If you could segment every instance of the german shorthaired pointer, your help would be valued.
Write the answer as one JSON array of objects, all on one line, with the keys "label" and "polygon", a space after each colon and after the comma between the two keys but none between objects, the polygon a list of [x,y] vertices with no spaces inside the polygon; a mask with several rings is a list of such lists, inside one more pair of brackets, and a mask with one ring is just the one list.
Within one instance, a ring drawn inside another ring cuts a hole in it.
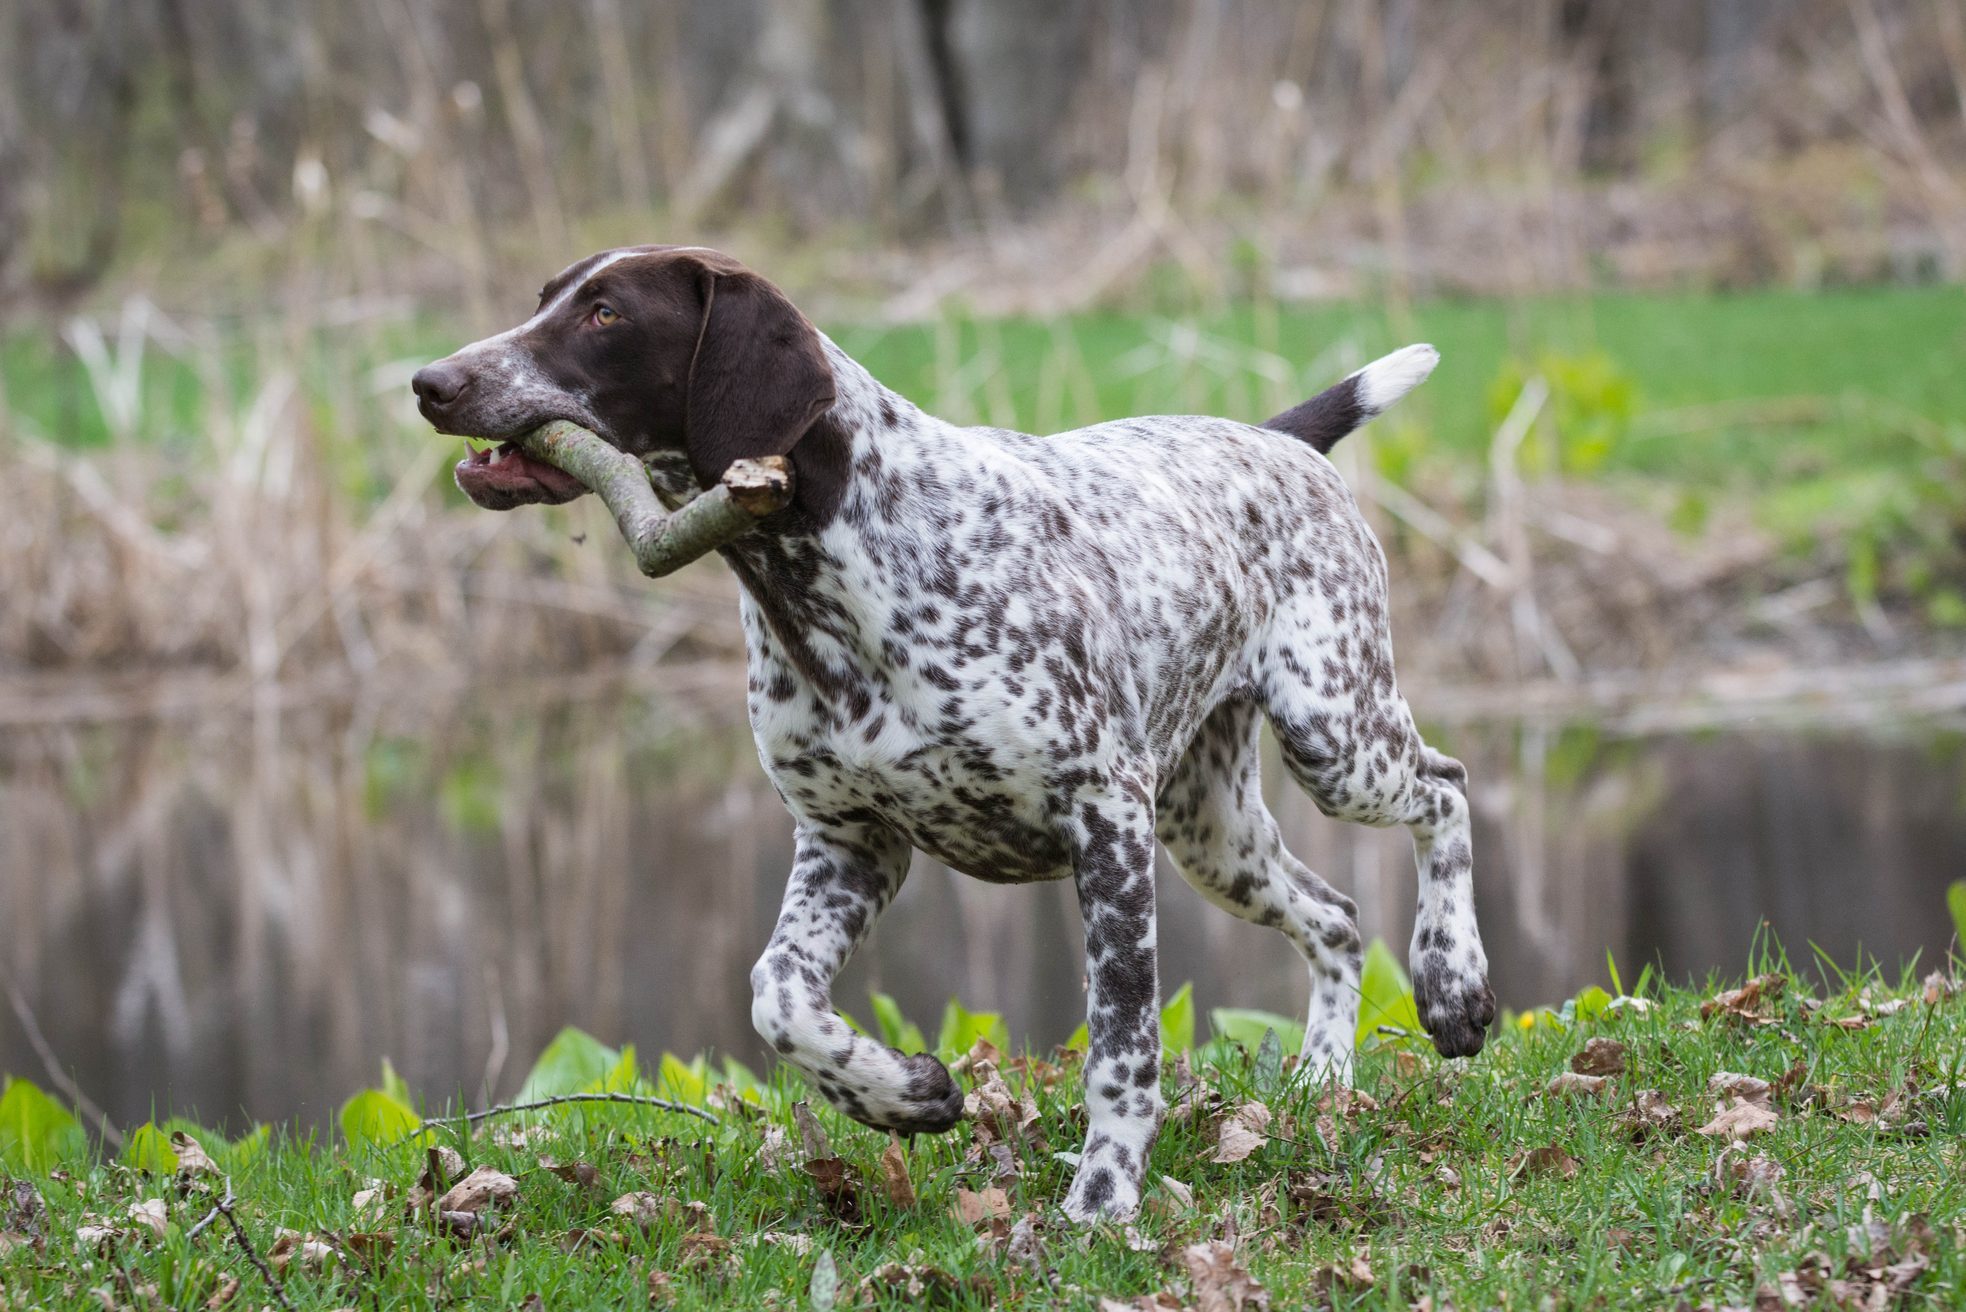
[{"label": "german shorthaired pointer", "polygon": [[[751,723],[764,767],[796,820],[796,857],[776,929],[752,974],[756,1028],[842,1112],[877,1129],[940,1132],[959,1120],[963,1094],[933,1055],[905,1055],[848,1029],[831,1007],[830,984],[901,886],[914,848],[985,881],[1074,880],[1084,919],[1090,1043],[1083,1074],[1090,1132],[1063,1208],[1079,1221],[1134,1213],[1162,1109],[1154,876],[1156,839],[1202,896],[1233,915],[1283,931],[1310,965],[1304,1068],[1341,1081],[1349,1078],[1362,958],[1354,904],[1286,851],[1259,789],[1258,729],[1267,717],[1291,774],[1329,816],[1412,830],[1421,882],[1410,960],[1421,1019],[1443,1055],[1474,1055],[1495,1012],[1472,900],[1470,827],[1463,766],[1424,745],[1395,686],[1383,554],[1324,452],[1426,378],[1438,358],[1431,346],[1407,346],[1259,427],[1203,416],[1121,420],[1049,437],[943,423],[882,386],[759,275],[704,247],[636,247],[591,256],[553,278],[529,321],[420,370],[413,383],[423,413],[440,431],[500,440],[567,418],[644,460],[663,500],[678,505],[742,457],[789,456],[796,499],[722,553],[741,581]],[[487,509],[572,500],[582,485],[507,443],[457,465],[458,486]]]}]

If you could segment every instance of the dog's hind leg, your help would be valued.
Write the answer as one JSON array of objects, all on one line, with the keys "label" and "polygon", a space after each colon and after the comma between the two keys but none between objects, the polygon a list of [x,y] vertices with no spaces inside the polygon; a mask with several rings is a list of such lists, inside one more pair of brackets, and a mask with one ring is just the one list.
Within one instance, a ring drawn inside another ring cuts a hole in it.
[{"label": "dog's hind leg", "polygon": [[901,886],[912,854],[908,843],[890,830],[871,826],[825,832],[802,823],[797,834],[794,865],[774,931],[752,974],[754,1025],[779,1054],[805,1074],[831,1105],[866,1125],[908,1133],[946,1131],[960,1118],[963,1096],[945,1067],[930,1054],[905,1055],[853,1030],[835,1013],[830,995],[832,982]]},{"label": "dog's hind leg", "polygon": [[1301,1066],[1315,1076],[1349,1083],[1360,992],[1361,947],[1353,902],[1296,859],[1283,845],[1275,821],[1262,799],[1259,745],[1260,709],[1247,701],[1225,703],[1206,720],[1161,792],[1157,815],[1157,834],[1179,872],[1207,901],[1245,920],[1278,929],[1292,941],[1308,964],[1311,985]]},{"label": "dog's hind leg", "polygon": [[1425,745],[1394,682],[1390,642],[1381,605],[1355,593],[1348,613],[1310,596],[1298,597],[1299,613],[1277,617],[1263,664],[1262,698],[1288,769],[1326,815],[1375,826],[1406,825],[1413,837],[1419,874],[1419,896],[1409,960],[1419,1017],[1440,1054],[1467,1057],[1479,1052],[1496,1011],[1473,902],[1471,824],[1462,765]]}]

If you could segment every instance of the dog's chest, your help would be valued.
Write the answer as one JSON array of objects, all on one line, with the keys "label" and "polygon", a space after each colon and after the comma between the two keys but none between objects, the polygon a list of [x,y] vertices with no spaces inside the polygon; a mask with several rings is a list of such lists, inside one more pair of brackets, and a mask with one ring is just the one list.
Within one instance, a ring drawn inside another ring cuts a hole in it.
[{"label": "dog's chest", "polygon": [[1093,745],[1058,733],[1058,694],[991,658],[972,660],[956,670],[928,661],[872,665],[844,658],[838,650],[805,653],[804,669],[778,646],[760,619],[751,617],[749,713],[763,764],[794,813],[817,824],[875,821],[903,833],[915,847],[965,873],[988,880],[1022,882],[1068,874],[1069,856],[1049,805],[1054,779]]}]

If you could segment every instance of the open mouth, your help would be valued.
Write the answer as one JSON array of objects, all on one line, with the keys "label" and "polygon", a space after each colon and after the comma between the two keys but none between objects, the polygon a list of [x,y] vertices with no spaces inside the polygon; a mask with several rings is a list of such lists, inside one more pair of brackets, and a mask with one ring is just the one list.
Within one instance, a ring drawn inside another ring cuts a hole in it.
[{"label": "open mouth", "polygon": [[467,497],[483,509],[503,510],[526,504],[559,504],[571,501],[588,490],[578,480],[549,464],[533,459],[512,442],[475,449],[467,439],[467,456],[454,467],[454,480]]}]

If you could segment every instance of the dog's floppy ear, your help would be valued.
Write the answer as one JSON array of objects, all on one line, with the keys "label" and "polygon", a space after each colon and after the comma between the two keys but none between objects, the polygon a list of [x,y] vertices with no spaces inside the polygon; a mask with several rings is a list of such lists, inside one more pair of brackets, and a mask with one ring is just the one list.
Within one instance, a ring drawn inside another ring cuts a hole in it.
[{"label": "dog's floppy ear", "polygon": [[700,270],[703,316],[690,369],[685,406],[684,439],[691,466],[703,487],[713,486],[734,460],[786,454],[835,400],[834,378],[818,332],[778,289],[749,270],[726,270],[703,265]]}]

